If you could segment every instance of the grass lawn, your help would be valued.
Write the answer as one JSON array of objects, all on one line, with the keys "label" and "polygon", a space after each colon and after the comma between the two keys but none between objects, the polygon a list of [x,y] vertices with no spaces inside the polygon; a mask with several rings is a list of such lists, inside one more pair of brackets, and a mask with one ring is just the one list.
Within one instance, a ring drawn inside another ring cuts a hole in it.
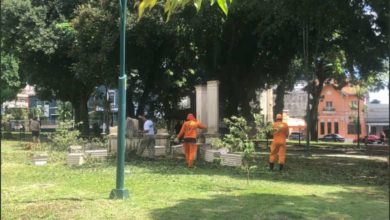
[{"label": "grass lawn", "polygon": [[23,150],[19,141],[2,141],[1,192],[1,219],[169,219],[327,219],[371,219],[376,220],[389,219],[389,193],[388,189],[389,177],[387,162],[373,160],[336,157],[304,157],[287,155],[286,169],[282,174],[278,171],[270,172],[267,168],[267,155],[263,155],[248,184],[245,173],[239,169],[223,167],[213,164],[198,163],[195,169],[184,168],[184,161],[176,160],[143,161],[137,159],[125,164],[125,186],[130,192],[130,199],[122,201],[108,199],[109,193],[115,186],[115,161],[88,163],[75,169],[66,165],[66,153],[55,152],[49,153],[49,163],[45,166],[32,166],[30,160],[31,152]]}]

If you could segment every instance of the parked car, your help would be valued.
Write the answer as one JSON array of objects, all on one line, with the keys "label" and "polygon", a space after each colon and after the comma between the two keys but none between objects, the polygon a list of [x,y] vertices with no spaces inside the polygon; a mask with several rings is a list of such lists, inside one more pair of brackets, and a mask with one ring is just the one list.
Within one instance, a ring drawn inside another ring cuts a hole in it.
[{"label": "parked car", "polygon": [[345,138],[338,134],[330,134],[323,136],[324,137],[318,139],[318,140],[328,142],[344,142],[345,140]]},{"label": "parked car", "polygon": [[[360,138],[360,142],[362,143],[366,143],[370,144],[375,143],[380,143],[382,142],[379,136],[375,135],[369,135],[367,136],[366,136],[362,138]],[[353,142],[356,143],[357,141],[357,139],[354,139]]]},{"label": "parked car", "polygon": [[304,140],[305,138],[304,134],[300,132],[292,132],[289,136],[289,138],[287,139],[292,140],[297,140],[301,139],[299,140]]}]

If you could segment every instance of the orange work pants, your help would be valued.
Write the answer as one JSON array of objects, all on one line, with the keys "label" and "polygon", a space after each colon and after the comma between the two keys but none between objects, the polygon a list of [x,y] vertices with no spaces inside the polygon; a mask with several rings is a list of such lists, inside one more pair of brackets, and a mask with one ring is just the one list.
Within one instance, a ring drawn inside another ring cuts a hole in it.
[{"label": "orange work pants", "polygon": [[193,162],[195,158],[197,151],[197,144],[195,143],[183,143],[184,150],[185,154],[186,160],[188,167],[192,167],[193,166]]},{"label": "orange work pants", "polygon": [[269,161],[270,163],[274,163],[276,159],[277,155],[278,157],[278,163],[284,165],[285,163],[286,145],[286,143],[284,142],[273,142],[270,147],[270,152]]}]

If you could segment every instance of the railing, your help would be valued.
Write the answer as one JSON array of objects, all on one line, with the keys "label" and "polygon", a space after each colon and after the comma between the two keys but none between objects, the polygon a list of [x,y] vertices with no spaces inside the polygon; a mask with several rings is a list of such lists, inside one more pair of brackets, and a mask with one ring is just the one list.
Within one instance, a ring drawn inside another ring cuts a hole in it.
[{"label": "railing", "polygon": [[323,111],[330,111],[334,112],[335,110],[335,108],[331,107],[327,107],[323,108]]}]

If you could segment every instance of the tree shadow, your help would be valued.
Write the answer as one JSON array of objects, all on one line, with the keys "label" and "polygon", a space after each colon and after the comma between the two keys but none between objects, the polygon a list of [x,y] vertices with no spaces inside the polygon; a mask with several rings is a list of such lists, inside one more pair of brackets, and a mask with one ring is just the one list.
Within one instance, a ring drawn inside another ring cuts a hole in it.
[{"label": "tree shadow", "polygon": [[364,201],[364,197],[354,192],[339,192],[324,195],[326,196],[309,195],[297,196],[289,196],[273,194],[261,194],[255,193],[237,196],[229,195],[216,195],[209,199],[186,199],[173,206],[152,211],[151,215],[153,220],[174,219],[245,219],[388,219],[388,204],[385,199],[379,200],[373,199]]}]

